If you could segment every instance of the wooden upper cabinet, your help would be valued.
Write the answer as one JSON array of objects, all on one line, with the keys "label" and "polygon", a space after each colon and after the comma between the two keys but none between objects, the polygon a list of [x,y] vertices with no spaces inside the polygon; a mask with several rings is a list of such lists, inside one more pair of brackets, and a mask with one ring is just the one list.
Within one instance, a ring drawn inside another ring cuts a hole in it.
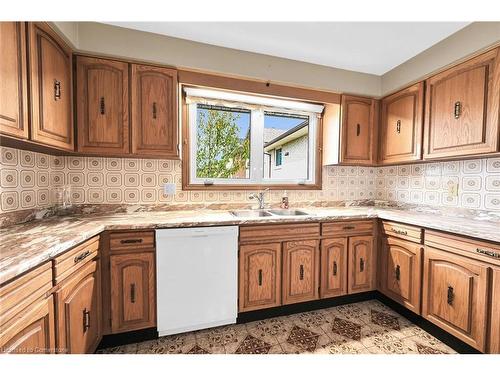
[{"label": "wooden upper cabinet", "polygon": [[72,52],[69,46],[45,23],[29,23],[29,42],[31,97],[31,137],[33,141],[61,149],[74,150],[74,138],[72,112]]},{"label": "wooden upper cabinet", "polygon": [[318,291],[319,281],[319,240],[305,240],[303,241],[291,241],[283,243],[283,272],[282,276],[283,300],[283,304],[288,304],[313,300],[319,297]]},{"label": "wooden upper cabinet", "polygon": [[490,318],[489,346],[488,351],[490,353],[500,354],[500,268],[494,268],[492,274],[493,274],[492,281],[491,305]]},{"label": "wooden upper cabinet", "polygon": [[373,236],[356,236],[349,238],[349,246],[348,251],[349,263],[348,267],[349,271],[349,276],[348,294],[375,290],[375,282],[376,270],[373,241]]},{"label": "wooden upper cabinet", "polygon": [[281,305],[281,243],[249,244],[240,246],[239,265],[239,311],[242,312],[272,307]]},{"label": "wooden upper cabinet", "polygon": [[122,155],[130,153],[129,134],[129,123],[128,64],[123,62],[78,56],[77,61],[77,81],[76,85],[77,95],[77,119],[78,151],[108,155]]},{"label": "wooden upper cabinet", "polygon": [[379,162],[382,164],[408,162],[422,159],[421,149],[423,122],[424,88],[424,83],[420,82],[410,87],[382,99],[381,106],[380,143],[380,153]]},{"label": "wooden upper cabinet", "polygon": [[344,237],[342,238],[332,238],[321,240],[321,279],[320,298],[326,298],[333,297],[347,294],[347,285],[348,277],[347,273],[348,239]]},{"label": "wooden upper cabinet", "polygon": [[341,158],[341,163],[351,164],[370,165],[375,164],[376,135],[376,131],[378,111],[377,101],[373,99],[343,95],[341,107],[341,150],[340,154]]},{"label": "wooden upper cabinet", "polygon": [[421,266],[422,250],[421,245],[411,242],[389,237],[384,238],[381,250],[382,255],[381,276],[382,292],[394,300],[416,313],[420,315],[421,279]]},{"label": "wooden upper cabinet", "polygon": [[484,352],[486,345],[489,270],[488,265],[462,256],[456,255],[426,246],[424,253],[424,270],[422,312],[423,317],[452,334],[473,347]]},{"label": "wooden upper cabinet", "polygon": [[496,48],[430,78],[426,82],[426,101],[424,135],[424,159],[430,159],[479,154],[497,151],[499,146],[500,65],[500,48]]},{"label": "wooden upper cabinet", "polygon": [[26,52],[26,26],[24,22],[0,22],[0,52],[2,56],[0,60],[0,133],[19,138],[28,138],[28,98]]},{"label": "wooden upper cabinet", "polygon": [[140,155],[154,155],[169,158],[178,158],[179,154],[178,148],[177,101],[177,71],[173,69],[133,64],[131,68],[131,83],[132,153]]}]

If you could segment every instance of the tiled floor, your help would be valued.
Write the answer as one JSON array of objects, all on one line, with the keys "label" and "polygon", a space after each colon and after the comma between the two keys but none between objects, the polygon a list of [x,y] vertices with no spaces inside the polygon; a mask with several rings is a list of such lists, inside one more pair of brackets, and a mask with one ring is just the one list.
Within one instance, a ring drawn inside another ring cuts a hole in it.
[{"label": "tiled floor", "polygon": [[278,354],[301,353],[328,354],[367,354],[374,353],[397,354],[438,354],[455,353],[452,349],[410,322],[377,300],[363,302],[282,317],[268,319],[244,324],[232,325],[165,337],[149,341],[106,349],[98,352],[108,354],[116,353],[167,354],[179,354],[183,353],[194,354]]}]

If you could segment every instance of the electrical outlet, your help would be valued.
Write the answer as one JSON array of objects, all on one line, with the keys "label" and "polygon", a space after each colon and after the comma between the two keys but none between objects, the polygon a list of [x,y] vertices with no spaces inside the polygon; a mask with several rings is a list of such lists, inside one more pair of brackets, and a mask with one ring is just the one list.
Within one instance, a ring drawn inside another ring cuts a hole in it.
[{"label": "electrical outlet", "polygon": [[165,195],[174,195],[175,193],[176,188],[175,183],[166,183],[164,184],[164,188],[163,190]]},{"label": "electrical outlet", "polygon": [[448,195],[451,199],[452,198],[458,197],[458,183],[454,183],[454,182],[448,184]]}]

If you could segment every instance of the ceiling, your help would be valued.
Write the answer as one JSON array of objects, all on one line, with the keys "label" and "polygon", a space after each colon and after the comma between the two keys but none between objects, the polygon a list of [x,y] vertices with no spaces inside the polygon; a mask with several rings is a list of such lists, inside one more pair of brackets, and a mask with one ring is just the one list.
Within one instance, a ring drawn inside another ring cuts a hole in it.
[{"label": "ceiling", "polygon": [[378,75],[383,74],[468,25],[469,22],[262,22],[114,22],[108,24],[220,46],[333,67]]}]

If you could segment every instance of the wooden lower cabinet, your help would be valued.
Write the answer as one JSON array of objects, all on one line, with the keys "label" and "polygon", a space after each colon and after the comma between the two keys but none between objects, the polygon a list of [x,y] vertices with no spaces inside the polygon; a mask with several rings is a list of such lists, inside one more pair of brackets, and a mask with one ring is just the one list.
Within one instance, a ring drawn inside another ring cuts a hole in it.
[{"label": "wooden lower cabinet", "polygon": [[84,266],[78,271],[63,281],[55,294],[57,317],[57,346],[60,351],[74,354],[93,353],[97,347],[102,337],[101,330],[101,297],[100,274],[98,262],[94,260]]},{"label": "wooden lower cabinet", "polygon": [[0,353],[23,354],[47,354],[54,353],[56,348],[55,343],[54,308],[53,296],[51,294],[49,297],[43,298],[33,303],[6,325],[1,327],[0,334]]},{"label": "wooden lower cabinet", "polygon": [[156,324],[156,305],[155,282],[155,256],[154,252],[143,252],[139,253],[129,253],[110,256],[111,292],[111,332],[116,333],[154,327]]},{"label": "wooden lower cabinet", "polygon": [[242,312],[273,307],[277,306],[281,304],[281,243],[276,243],[254,244],[241,245],[239,256],[239,311]]},{"label": "wooden lower cabinet", "polygon": [[282,282],[283,304],[288,304],[309,301],[319,298],[319,240],[304,240],[302,241],[289,241],[283,243],[283,265]]},{"label": "wooden lower cabinet", "polygon": [[421,245],[412,242],[389,237],[382,238],[381,257],[381,287],[381,291],[389,297],[415,313],[420,314],[421,280],[421,267],[422,249]]},{"label": "wooden lower cabinet", "polygon": [[349,271],[348,294],[370,291],[375,289],[376,285],[376,270],[373,241],[373,236],[356,236],[352,237],[349,237],[348,254],[349,262],[348,267]]},{"label": "wooden lower cabinet", "polygon": [[424,269],[422,315],[426,319],[447,331],[466,343],[481,351],[485,351],[486,341],[489,273],[489,268],[487,264],[464,257],[426,246],[424,253]]},{"label": "wooden lower cabinet", "polygon": [[489,343],[488,353],[493,353],[500,354],[500,268],[494,268],[492,274],[492,286],[491,299],[490,320]]},{"label": "wooden lower cabinet", "polygon": [[345,237],[341,238],[332,238],[321,240],[321,263],[320,267],[321,273],[321,277],[320,298],[326,298],[333,297],[347,294],[347,285],[348,277],[347,267],[348,239]]}]

